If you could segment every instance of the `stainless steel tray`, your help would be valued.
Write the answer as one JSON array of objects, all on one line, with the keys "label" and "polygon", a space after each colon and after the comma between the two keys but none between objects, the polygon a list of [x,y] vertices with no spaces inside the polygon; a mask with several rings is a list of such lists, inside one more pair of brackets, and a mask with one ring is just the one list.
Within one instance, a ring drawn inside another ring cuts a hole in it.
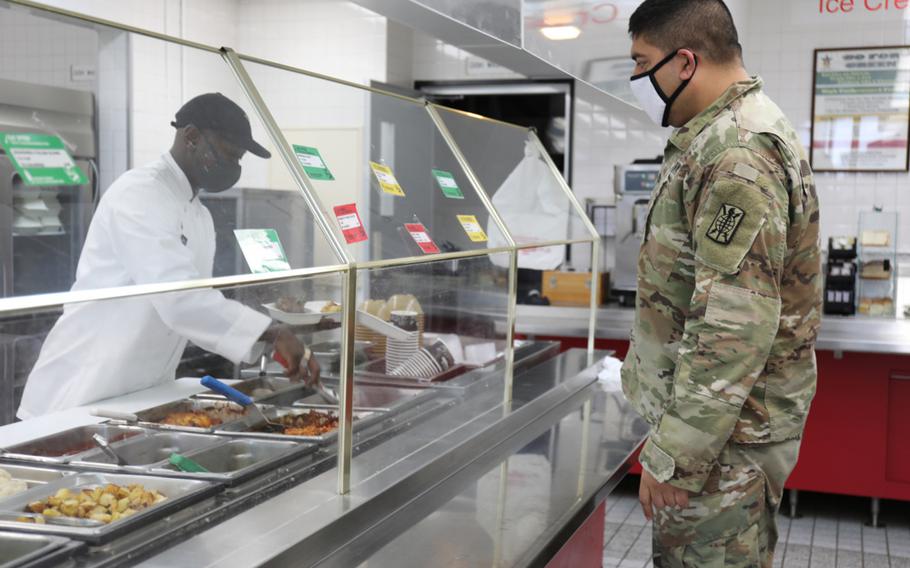
[{"label": "stainless steel tray", "polygon": [[258,439],[232,439],[228,441],[222,437],[222,444],[183,454],[210,471],[203,473],[180,472],[166,460],[150,467],[149,471],[157,475],[219,481],[231,485],[244,481],[261,473],[275,468],[287,462],[318,450],[318,444],[304,444],[294,441],[278,441]]},{"label": "stainless steel tray", "polygon": [[12,568],[47,559],[56,551],[60,549],[70,542],[65,538],[54,536],[0,532],[0,568]]},{"label": "stainless steel tray", "polygon": [[[355,384],[353,390],[353,406],[358,409],[369,410],[381,412],[400,412],[424,400],[436,395],[436,391],[426,389],[376,385]],[[294,401],[292,405],[296,407],[318,404],[320,399],[319,395],[312,395],[303,399]]]},{"label": "stainless steel tray", "polygon": [[[436,391],[431,389],[355,383],[353,391],[354,396],[353,405],[355,409],[384,412],[400,412],[424,400],[436,395]],[[278,406],[298,406],[323,405],[323,399],[320,395],[305,387],[297,388],[262,400],[262,403]],[[327,385],[338,390],[337,383],[326,381]]]},{"label": "stainless steel tray", "polygon": [[[287,378],[272,376],[266,376],[253,378],[232,383],[232,387],[257,401],[273,397],[284,392],[295,390],[303,386],[298,382],[292,382]],[[192,399],[213,400],[226,400],[223,395],[210,391],[193,395]]]},{"label": "stainless steel tray", "polygon": [[[250,411],[235,403],[223,400],[183,399],[147,409],[135,413],[138,419],[137,424],[145,427],[166,430],[172,430],[184,432],[209,433],[227,423],[243,419]],[[160,423],[169,415],[176,412],[206,412],[212,416],[220,419],[223,423],[209,428],[170,425]],[[125,422],[111,419],[110,423],[117,424],[125,424]]]},{"label": "stainless steel tray", "polygon": [[[12,478],[25,481],[28,489],[43,485],[60,479],[73,472],[31,466],[0,463],[0,469],[7,471],[12,477]],[[0,504],[7,498],[0,496]],[[1,510],[3,505],[0,505]]]},{"label": "stainless steel tray", "polygon": [[14,520],[0,519],[0,527],[25,532],[66,536],[95,543],[105,542],[114,537],[134,529],[175,509],[181,508],[218,491],[221,487],[207,481],[109,473],[78,473],[35,488],[4,501],[3,506],[4,510],[24,511],[28,503],[54,495],[58,490],[66,488],[75,491],[112,483],[123,486],[139,483],[147,489],[158,491],[168,499],[163,501],[126,518],[99,527],[83,527],[49,524],[39,524],[18,522]]},{"label": "stainless steel tray", "polygon": [[110,442],[114,442],[128,438],[147,434],[148,430],[140,428],[106,424],[93,424],[70,429],[41,438],[5,448],[0,453],[3,458],[49,464],[65,464],[77,458],[82,454],[98,449],[92,439],[93,434],[99,434]]},{"label": "stainless steel tray", "polygon": [[[252,416],[250,420],[226,424],[221,430],[216,430],[216,434],[228,435],[242,437],[251,437],[275,440],[298,440],[325,444],[334,442],[337,437],[337,430],[318,436],[296,436],[260,431],[266,423]],[[278,407],[261,405],[262,410],[271,421],[289,415],[297,415],[312,411],[337,416],[337,408],[329,405],[311,405],[292,407]],[[367,411],[355,409],[353,414],[354,418],[354,430],[362,429],[383,419],[387,413],[375,411]]]},{"label": "stainless steel tray", "polygon": [[171,431],[157,431],[148,436],[125,440],[111,445],[112,449],[127,462],[127,466],[118,466],[113,459],[99,449],[79,456],[78,460],[73,460],[69,465],[105,469],[136,473],[148,472],[149,467],[160,462],[166,462],[172,453],[185,454],[224,443],[224,437]]},{"label": "stainless steel tray", "polygon": [[386,372],[386,358],[372,360],[358,368],[355,374],[355,381],[365,380],[400,385],[426,385],[450,380],[478,367],[461,363],[455,364],[451,367],[430,377],[403,376],[391,375]]}]

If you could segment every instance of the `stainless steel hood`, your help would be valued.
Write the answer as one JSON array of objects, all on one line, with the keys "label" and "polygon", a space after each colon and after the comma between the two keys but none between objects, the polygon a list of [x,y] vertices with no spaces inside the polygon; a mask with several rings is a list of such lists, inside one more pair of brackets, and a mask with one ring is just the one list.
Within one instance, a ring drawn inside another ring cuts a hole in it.
[{"label": "stainless steel hood", "polygon": [[[388,18],[532,79],[553,79],[576,80],[576,94],[592,105],[606,109],[613,108],[628,116],[644,115],[623,91],[630,68],[626,74],[624,64],[629,62],[628,53],[627,18],[640,0],[619,0],[608,4],[617,8],[608,14],[600,10],[604,3],[578,0],[351,0],[357,4]],[[556,22],[564,21],[579,26],[582,35],[575,41],[546,41],[540,33],[548,25],[552,14]],[[601,83],[604,68],[613,69],[613,81]],[[658,131],[642,120],[643,129]]]},{"label": "stainless steel hood", "polygon": [[0,131],[29,132],[41,132],[57,135],[63,140],[71,154],[77,158],[96,158],[95,126],[94,128],[95,105],[93,92],[0,79]]},{"label": "stainless steel hood", "polygon": [[572,76],[537,56],[507,41],[473,27],[446,14],[421,3],[409,0],[353,0],[353,2],[381,15],[432,36],[466,51],[531,78],[550,79],[570,79]]}]

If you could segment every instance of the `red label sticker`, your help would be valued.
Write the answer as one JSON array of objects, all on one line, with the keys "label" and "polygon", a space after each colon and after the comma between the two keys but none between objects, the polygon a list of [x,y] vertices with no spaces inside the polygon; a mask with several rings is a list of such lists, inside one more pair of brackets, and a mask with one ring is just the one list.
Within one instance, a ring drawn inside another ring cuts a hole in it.
[{"label": "red label sticker", "polygon": [[403,225],[423,252],[427,254],[432,254],[439,253],[440,249],[434,243],[423,224],[419,223],[412,223]]},{"label": "red label sticker", "polygon": [[347,204],[334,207],[336,218],[347,243],[350,244],[366,241],[368,237],[357,209],[356,204]]}]

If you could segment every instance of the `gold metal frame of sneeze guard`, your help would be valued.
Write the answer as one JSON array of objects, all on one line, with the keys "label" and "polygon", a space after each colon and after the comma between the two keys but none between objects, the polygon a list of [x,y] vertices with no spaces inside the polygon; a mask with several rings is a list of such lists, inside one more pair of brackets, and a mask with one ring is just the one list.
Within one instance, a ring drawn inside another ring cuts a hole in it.
[{"label": "gold metal frame of sneeze guard", "polygon": [[469,180],[475,192],[488,211],[495,224],[505,238],[508,245],[511,249],[508,274],[507,322],[505,344],[505,371],[503,393],[503,415],[506,416],[511,410],[514,366],[514,352],[515,324],[517,316],[517,283],[518,272],[517,263],[518,253],[514,238],[499,213],[494,206],[491,199],[439,113],[435,104],[428,102],[425,107],[433,122],[459,163]]},{"label": "gold metal frame of sneeze guard", "polygon": [[587,349],[589,366],[594,364],[595,335],[597,312],[597,291],[600,286],[599,268],[600,264],[600,237],[584,209],[575,197],[574,193],[568,185],[537,135],[533,131],[529,131],[529,135],[534,143],[541,157],[547,165],[563,190],[590,235],[592,248],[591,261],[591,279],[590,310]]},{"label": "gold metal frame of sneeze guard", "polygon": [[503,554],[506,516],[507,512],[508,490],[509,462],[509,458],[507,458],[500,464],[499,473],[498,496],[496,512],[494,543],[494,553],[493,568],[500,568],[503,564]]},{"label": "gold metal frame of sneeze guard", "polygon": [[353,260],[333,227],[328,221],[328,216],[325,208],[280,128],[238,55],[232,48],[222,47],[221,52],[257,113],[282,159],[296,182],[313,218],[338,260],[348,265],[352,264]]},{"label": "gold metal frame of sneeze guard", "polygon": [[351,486],[353,426],[353,415],[355,348],[355,335],[357,279],[357,268],[351,265],[343,276],[343,286],[345,293],[343,306],[342,337],[343,344],[340,371],[341,376],[339,398],[338,477],[338,492],[343,495],[349,492]]},{"label": "gold metal frame of sneeze guard", "polygon": [[343,308],[340,394],[338,405],[339,418],[337,468],[337,489],[340,494],[349,493],[351,486],[353,411],[353,399],[354,321],[356,310],[356,268],[355,263],[329,223],[322,203],[304,171],[236,52],[229,48],[222,48],[221,51],[266,128],[269,135],[299,188],[317,225],[337,257],[347,265],[343,278]]},{"label": "gold metal frame of sneeze guard", "polygon": [[582,428],[581,451],[579,463],[579,471],[576,498],[581,499],[583,495],[587,478],[588,456],[588,448],[590,437],[590,433],[592,409],[592,398],[589,396],[583,404],[582,418]]}]

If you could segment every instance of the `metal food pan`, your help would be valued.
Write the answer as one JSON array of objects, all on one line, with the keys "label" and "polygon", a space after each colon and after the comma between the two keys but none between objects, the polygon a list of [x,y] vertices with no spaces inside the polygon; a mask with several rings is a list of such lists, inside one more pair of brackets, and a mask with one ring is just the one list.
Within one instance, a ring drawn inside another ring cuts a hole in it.
[{"label": "metal food pan", "polygon": [[[262,400],[290,390],[294,390],[302,385],[299,383],[291,382],[290,379],[274,376],[263,376],[240,381],[230,384],[233,388],[245,394],[256,401]],[[206,400],[226,400],[224,396],[218,393],[211,391],[206,391],[195,395],[191,398]]]},{"label": "metal food pan", "polygon": [[388,374],[386,368],[386,362],[385,358],[372,360],[357,370],[356,376],[359,378],[364,378],[376,380],[385,380],[396,381],[391,384],[421,384],[442,382],[450,380],[467,372],[476,367],[461,363],[455,364],[451,367],[430,377],[422,377],[402,375],[401,376]]},{"label": "metal food pan", "polygon": [[[265,422],[254,417],[247,421],[227,424],[215,433],[241,437],[253,437],[274,440],[298,440],[324,444],[334,442],[337,437],[337,430],[318,436],[294,436],[264,431]],[[337,407],[326,405],[308,405],[295,407],[275,407],[263,406],[262,410],[270,420],[275,420],[288,415],[298,415],[313,411],[334,416],[338,416]],[[355,410],[353,414],[355,431],[375,423],[382,419],[386,413],[374,411]]]},{"label": "metal food pan", "polygon": [[204,473],[182,472],[166,461],[153,465],[149,471],[157,475],[215,480],[231,485],[244,481],[259,474],[273,469],[287,462],[317,450],[318,446],[314,444],[302,444],[295,441],[278,441],[258,439],[233,439],[229,441],[221,437],[223,443],[184,455],[209,471]]},{"label": "metal food pan", "polygon": [[56,464],[65,464],[75,459],[84,453],[94,451],[97,447],[92,438],[93,434],[99,434],[111,443],[130,438],[147,434],[148,430],[141,428],[107,424],[92,424],[67,430],[34,440],[5,448],[1,453],[4,458],[41,463]]},{"label": "metal food pan", "polygon": [[[400,412],[436,395],[436,390],[420,388],[410,388],[402,386],[359,384],[355,384],[353,390],[353,406],[357,409],[385,412]],[[314,394],[291,402],[292,407],[302,406],[317,405],[321,403],[321,396]]]},{"label": "metal food pan", "polygon": [[[355,382],[353,393],[354,397],[353,407],[360,410],[386,412],[399,412],[437,395],[438,389],[425,388],[428,385],[416,385],[410,380],[405,385],[400,385]],[[323,399],[320,395],[311,389],[299,384],[295,389],[274,395],[259,402],[263,404],[285,407],[290,406],[319,406],[324,404]],[[326,385],[331,387],[338,391],[339,387],[337,381],[325,381]]]},{"label": "metal food pan", "polygon": [[155,490],[165,496],[166,500],[123,519],[95,527],[89,527],[19,522],[9,518],[0,518],[0,527],[30,533],[66,536],[95,543],[102,543],[148,523],[164,515],[169,511],[182,508],[193,502],[200,500],[218,491],[221,487],[207,481],[110,473],[78,473],[58,480],[17,495],[3,502],[3,510],[8,511],[24,511],[30,502],[44,499],[65,488],[75,492],[111,483],[123,486],[139,484],[148,490]]},{"label": "metal food pan", "polygon": [[[0,463],[0,470],[4,470],[10,474],[13,479],[24,481],[29,489],[52,482],[72,473],[67,471],[30,466]],[[7,498],[0,497],[0,504]]]},{"label": "metal food pan", "polygon": [[[143,426],[160,429],[200,433],[209,433],[223,425],[234,421],[242,420],[250,411],[235,403],[223,400],[183,399],[147,409],[135,413],[139,424]],[[170,414],[178,412],[203,412],[223,422],[210,428],[161,424]]]},{"label": "metal food pan", "polygon": [[[293,402],[308,397],[312,396],[322,401],[321,396],[313,389],[301,383],[296,383],[293,388],[261,399],[256,401],[263,405],[286,407],[291,406]],[[325,385],[334,386],[333,384],[325,380]]]},{"label": "metal food pan", "polygon": [[26,534],[6,532],[0,532],[0,568],[12,568],[34,563],[43,560],[47,560],[57,551],[71,542],[63,537],[32,534]]},{"label": "metal food pan", "polygon": [[115,461],[101,450],[86,453],[70,463],[75,466],[96,467],[126,471],[145,472],[150,465],[167,460],[172,453],[185,454],[189,452],[212,447],[223,443],[225,438],[217,436],[171,431],[159,431],[147,436],[127,440],[111,445],[112,449],[127,462],[128,466],[118,466]]}]

